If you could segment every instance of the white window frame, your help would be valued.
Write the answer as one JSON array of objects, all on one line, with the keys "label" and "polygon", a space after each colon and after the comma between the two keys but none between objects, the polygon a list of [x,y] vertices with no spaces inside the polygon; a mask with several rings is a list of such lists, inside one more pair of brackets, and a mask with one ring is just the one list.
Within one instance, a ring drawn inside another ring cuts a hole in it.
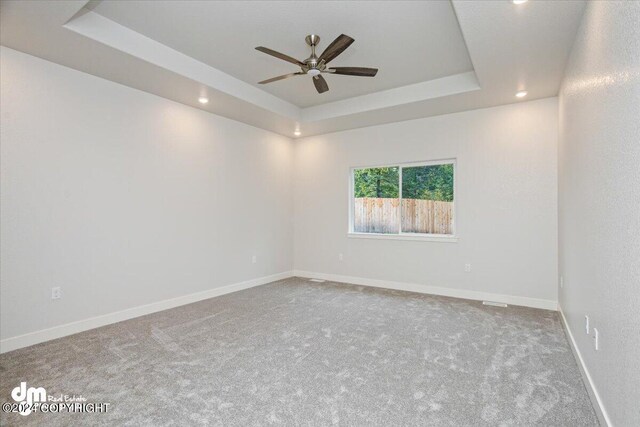
[{"label": "white window frame", "polygon": [[[407,163],[398,163],[379,165],[356,166],[349,169],[349,200],[348,231],[347,236],[351,238],[393,240],[432,241],[437,242],[458,242],[457,227],[457,214],[456,210],[457,188],[457,171],[456,158]],[[452,210],[453,215],[452,226],[452,234],[407,233],[402,231],[402,222],[401,211],[399,216],[400,220],[399,229],[399,233],[376,233],[354,232],[355,208],[354,170],[385,167],[398,167],[399,171],[399,205],[398,209],[402,210],[402,169],[412,167],[442,165],[444,164],[453,164],[454,186],[454,194]]]}]

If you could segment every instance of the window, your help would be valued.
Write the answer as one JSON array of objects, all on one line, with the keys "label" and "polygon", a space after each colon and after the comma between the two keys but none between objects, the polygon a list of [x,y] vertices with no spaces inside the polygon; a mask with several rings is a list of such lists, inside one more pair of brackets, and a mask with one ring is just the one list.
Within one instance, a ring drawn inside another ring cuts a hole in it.
[{"label": "window", "polygon": [[400,165],[352,169],[351,182],[352,189],[351,196],[350,234],[356,237],[391,237],[420,238],[430,237],[450,239],[454,236],[454,187],[455,164],[454,160],[446,160]]}]

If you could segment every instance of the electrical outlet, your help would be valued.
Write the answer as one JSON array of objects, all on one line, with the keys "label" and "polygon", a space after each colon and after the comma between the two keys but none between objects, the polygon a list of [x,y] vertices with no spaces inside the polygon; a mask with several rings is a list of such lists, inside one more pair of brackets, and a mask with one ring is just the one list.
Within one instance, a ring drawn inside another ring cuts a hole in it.
[{"label": "electrical outlet", "polygon": [[599,349],[599,333],[597,328],[593,328],[594,336],[593,335],[594,343],[594,347],[597,352]]},{"label": "electrical outlet", "polygon": [[62,296],[61,288],[59,287],[54,287],[52,288],[51,289],[51,299],[55,300],[56,299],[60,299]]},{"label": "electrical outlet", "polygon": [[253,255],[251,259],[252,263],[255,264],[257,263],[257,256],[255,255]]},{"label": "electrical outlet", "polygon": [[464,269],[465,272],[471,272],[471,264],[465,264]]},{"label": "electrical outlet", "polygon": [[344,259],[344,257],[342,253],[339,253],[338,256],[339,261],[343,261]]},{"label": "electrical outlet", "polygon": [[590,334],[590,329],[589,316],[587,315],[585,315],[585,330],[586,334]]}]

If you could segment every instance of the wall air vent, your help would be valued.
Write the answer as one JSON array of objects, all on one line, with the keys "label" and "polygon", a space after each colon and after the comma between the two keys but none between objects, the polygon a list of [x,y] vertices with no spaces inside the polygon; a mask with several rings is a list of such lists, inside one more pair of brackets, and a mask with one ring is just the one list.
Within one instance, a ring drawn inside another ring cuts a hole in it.
[{"label": "wall air vent", "polygon": [[509,306],[508,305],[504,303],[488,301],[483,301],[482,304],[485,305],[490,306],[501,307],[505,308]]}]

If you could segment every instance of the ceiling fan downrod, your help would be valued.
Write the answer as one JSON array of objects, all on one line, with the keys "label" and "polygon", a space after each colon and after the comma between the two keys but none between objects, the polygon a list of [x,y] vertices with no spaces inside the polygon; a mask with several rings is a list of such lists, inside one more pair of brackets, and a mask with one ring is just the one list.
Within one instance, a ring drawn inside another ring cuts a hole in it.
[{"label": "ceiling fan downrod", "polygon": [[[313,35],[308,35],[305,39],[306,43],[310,46],[312,51],[310,57],[303,61],[307,66],[302,69],[308,74],[312,76],[317,76],[326,68],[325,61],[319,61],[315,50],[320,41],[320,36],[311,34]],[[306,71],[304,68],[307,68]]]}]

